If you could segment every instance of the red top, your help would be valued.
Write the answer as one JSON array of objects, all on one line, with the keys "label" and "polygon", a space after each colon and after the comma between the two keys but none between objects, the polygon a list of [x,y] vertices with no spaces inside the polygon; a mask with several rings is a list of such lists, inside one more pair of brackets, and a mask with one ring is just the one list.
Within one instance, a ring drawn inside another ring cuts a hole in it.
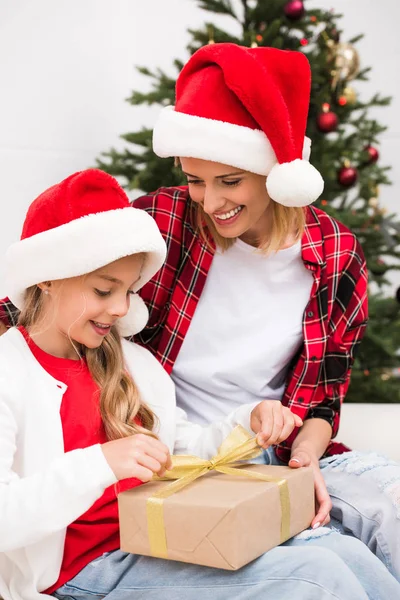
[{"label": "red top", "polygon": [[[107,442],[106,436],[99,409],[99,390],[90,373],[85,360],[74,360],[55,357],[46,353],[34,343],[25,329],[19,327],[37,361],[55,379],[66,384],[68,388],[64,394],[60,410],[63,432],[65,452]],[[119,530],[117,492],[116,486],[110,486],[88,511],[82,515],[67,528],[62,565],[57,582],[43,593],[50,594],[77,575],[86,565],[106,552],[119,549]],[[143,483],[136,479],[124,480],[123,489],[135,487]]]}]

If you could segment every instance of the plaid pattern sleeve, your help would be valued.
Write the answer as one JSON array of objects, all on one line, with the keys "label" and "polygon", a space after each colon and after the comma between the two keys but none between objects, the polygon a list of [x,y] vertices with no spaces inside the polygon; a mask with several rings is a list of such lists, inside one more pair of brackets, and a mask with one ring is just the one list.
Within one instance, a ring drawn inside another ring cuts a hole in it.
[{"label": "plaid pattern sleeve", "polygon": [[19,313],[18,309],[14,306],[8,298],[3,298],[5,299],[0,300],[0,322],[8,328],[16,325],[18,320]]},{"label": "plaid pattern sleeve", "polygon": [[[345,397],[350,381],[351,371],[357,349],[365,332],[368,315],[367,285],[368,281],[366,263],[361,247],[354,235],[341,224],[321,211],[310,207],[305,237],[303,243],[303,259],[306,266],[314,271],[314,289],[303,319],[304,345],[294,365],[288,380],[283,402],[304,419],[321,418],[329,422],[333,430],[332,438],[336,436],[339,426],[341,405]],[[278,455],[286,461],[290,456],[289,449],[294,439],[295,434],[277,448]],[[331,442],[327,450],[326,455],[342,452],[347,449],[344,445]]]}]

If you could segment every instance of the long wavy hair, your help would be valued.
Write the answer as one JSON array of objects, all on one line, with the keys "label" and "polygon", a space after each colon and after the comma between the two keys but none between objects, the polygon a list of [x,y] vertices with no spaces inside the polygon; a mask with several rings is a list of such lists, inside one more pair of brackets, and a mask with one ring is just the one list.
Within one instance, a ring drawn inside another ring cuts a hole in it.
[{"label": "long wavy hair", "polygon": [[[127,371],[124,362],[121,339],[116,327],[112,327],[110,333],[106,335],[102,343],[98,348],[90,349],[80,345],[78,349],[71,339],[71,342],[81,359],[85,359],[92,377],[99,387],[100,393],[100,412],[108,440],[113,440],[129,436],[138,433],[142,433],[156,437],[152,431],[156,423],[156,416],[141,400],[139,392],[133,380]],[[28,329],[34,326],[40,328],[44,318],[43,291],[36,285],[26,289],[24,305],[19,317],[18,324]]]}]

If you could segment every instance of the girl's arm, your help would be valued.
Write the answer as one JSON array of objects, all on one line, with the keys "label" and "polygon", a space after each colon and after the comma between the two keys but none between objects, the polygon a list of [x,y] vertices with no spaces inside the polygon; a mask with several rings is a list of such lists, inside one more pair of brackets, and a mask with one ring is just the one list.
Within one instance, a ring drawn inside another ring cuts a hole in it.
[{"label": "girl's arm", "polygon": [[104,456],[100,445],[95,445],[85,449],[74,450],[54,459],[45,469],[22,479],[13,469],[14,458],[17,450],[18,429],[14,414],[0,393],[0,552],[8,552],[34,543],[45,537],[65,528],[88,509],[116,479]]},{"label": "girl's arm", "polygon": [[213,457],[217,452],[219,447],[235,426],[242,425],[249,433],[253,434],[250,423],[252,410],[260,403],[244,404],[233,411],[227,416],[215,422],[204,426],[188,421],[186,412],[180,408],[176,408],[176,432],[174,454],[189,454],[198,456],[205,459]]}]

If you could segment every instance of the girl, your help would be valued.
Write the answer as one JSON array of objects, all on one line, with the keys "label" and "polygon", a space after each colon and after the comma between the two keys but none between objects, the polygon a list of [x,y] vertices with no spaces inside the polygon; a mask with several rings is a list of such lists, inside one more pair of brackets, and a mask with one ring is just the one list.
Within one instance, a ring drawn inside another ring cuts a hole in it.
[{"label": "girl", "polygon": [[[60,599],[87,600],[141,598],[213,598],[226,599],[239,596],[249,600],[261,597],[355,600],[395,598],[400,592],[400,587],[384,567],[357,539],[341,546],[344,560],[332,549],[279,547],[235,573],[120,553],[115,483],[128,477],[132,488],[169,468],[172,448],[211,457],[227,433],[239,422],[250,430],[250,423],[261,439],[266,433],[264,403],[241,405],[219,422],[205,427],[188,423],[182,410],[175,410],[174,387],[166,372],[147,350],[121,339],[119,334],[132,335],[144,326],[148,317],[142,301],[134,294],[161,268],[165,255],[165,245],[154,221],[144,212],[131,207],[125,194],[112,177],[94,169],[73,175],[40,195],[29,208],[20,241],[10,247],[7,260],[9,298],[21,311],[18,324],[0,338],[0,594],[4,600],[33,600],[53,596]],[[281,441],[303,422],[284,407],[278,412],[283,423]]]}]

